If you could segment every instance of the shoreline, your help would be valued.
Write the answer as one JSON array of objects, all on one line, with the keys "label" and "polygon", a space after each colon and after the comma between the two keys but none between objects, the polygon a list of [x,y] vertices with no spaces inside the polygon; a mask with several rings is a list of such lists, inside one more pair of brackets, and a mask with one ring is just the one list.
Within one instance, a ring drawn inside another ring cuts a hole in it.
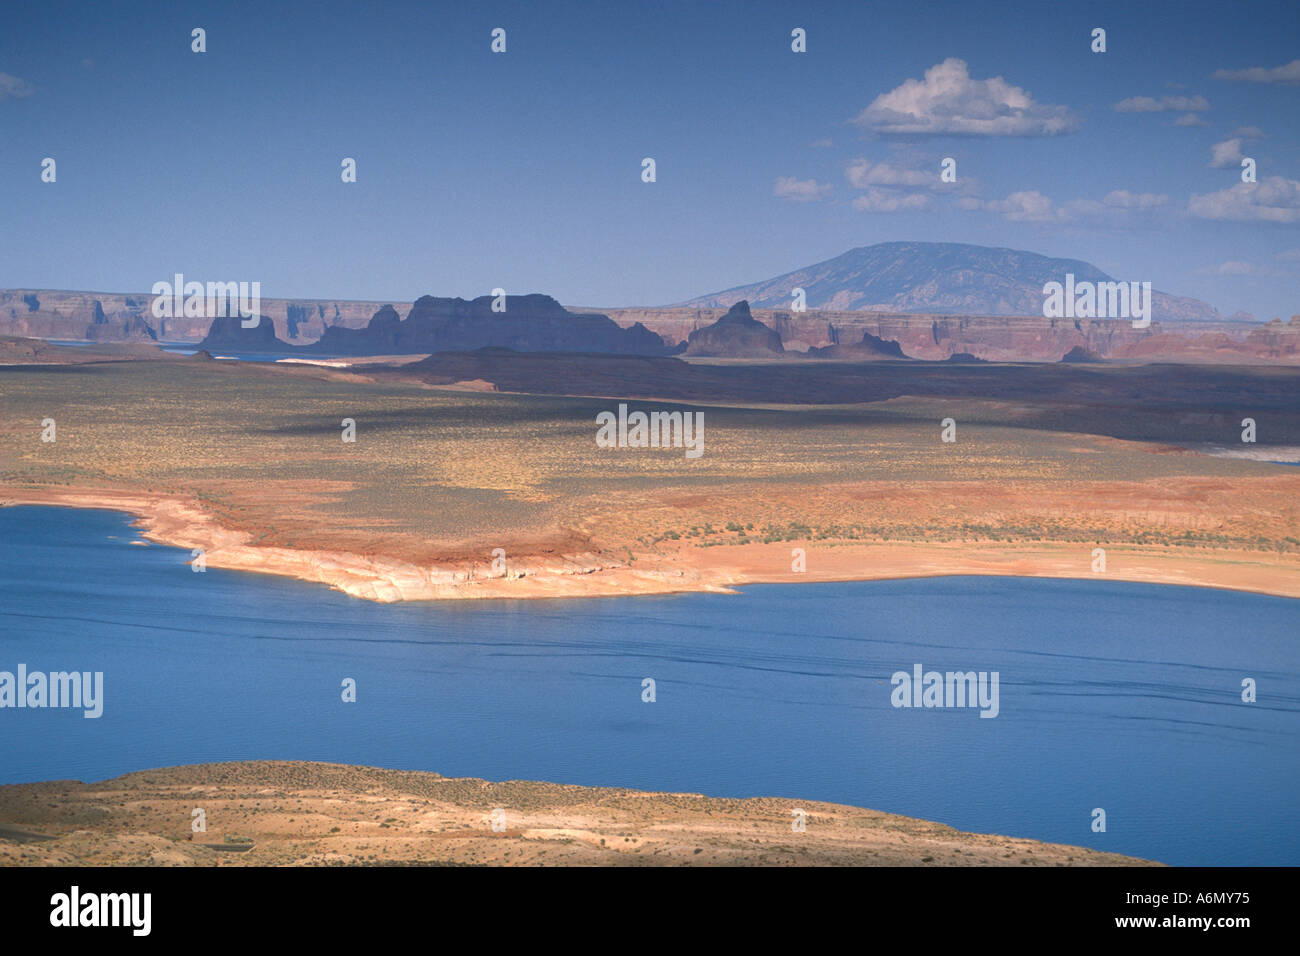
[{"label": "shoreline", "polygon": [[[951,576],[998,576],[1117,581],[1226,589],[1286,598],[1300,598],[1300,557],[1260,551],[1198,549],[1194,552],[1166,546],[1117,544],[1107,546],[1107,572],[1091,572],[1092,544],[1080,542],[965,543],[880,543],[792,541],[709,547],[676,546],[661,553],[641,553],[631,562],[610,561],[592,553],[525,560],[502,575],[483,576],[472,562],[430,568],[382,555],[369,556],[342,550],[307,550],[253,545],[251,533],[224,528],[191,501],[167,494],[96,489],[0,489],[0,506],[46,506],[119,511],[131,515],[142,537],[157,544],[189,550],[201,548],[208,567],[293,577],[370,601],[583,598],[682,593],[738,593],[735,588],[754,584],[869,581]],[[807,553],[807,571],[790,571],[791,547],[803,547]]]}]

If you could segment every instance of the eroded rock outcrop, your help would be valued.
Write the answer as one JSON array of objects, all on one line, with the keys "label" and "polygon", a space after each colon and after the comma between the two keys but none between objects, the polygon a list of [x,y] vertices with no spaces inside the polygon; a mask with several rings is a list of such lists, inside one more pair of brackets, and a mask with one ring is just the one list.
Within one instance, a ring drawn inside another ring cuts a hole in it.
[{"label": "eroded rock outcrop", "polygon": [[742,300],[732,306],[724,316],[709,326],[695,330],[689,334],[685,351],[685,355],[742,358],[759,357],[768,358],[781,355],[784,351],[780,333],[755,319],[751,315],[748,302]]},{"label": "eroded rock outcrop", "polygon": [[472,300],[423,296],[415,302],[404,321],[392,306],[381,307],[364,329],[329,328],[318,342],[302,351],[336,355],[413,354],[501,347],[521,352],[587,352],[640,355],[665,355],[673,352],[660,337],[637,322],[626,329],[602,313],[572,313],[548,295],[505,296],[503,311],[493,311],[494,297],[485,295]]},{"label": "eroded rock outcrop", "polygon": [[207,335],[200,344],[200,350],[213,350],[276,353],[292,348],[276,336],[274,325],[267,316],[261,316],[257,326],[244,327],[239,316],[222,316],[213,320]]},{"label": "eroded rock outcrop", "polygon": [[860,342],[849,344],[836,344],[826,347],[809,349],[808,353],[809,357],[838,359],[858,361],[869,360],[899,360],[908,358],[897,341],[884,339],[865,331]]}]

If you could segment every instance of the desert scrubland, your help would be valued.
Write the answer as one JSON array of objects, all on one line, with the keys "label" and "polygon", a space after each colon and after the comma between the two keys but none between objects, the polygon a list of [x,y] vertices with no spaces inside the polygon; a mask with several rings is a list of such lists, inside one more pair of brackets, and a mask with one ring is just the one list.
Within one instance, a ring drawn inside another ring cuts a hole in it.
[{"label": "desert scrubland", "polygon": [[[603,370],[598,360],[508,354],[496,357],[442,355],[403,366],[338,369],[154,356],[0,367],[0,501],[117,508],[136,514],[149,539],[187,549],[204,548],[207,566],[294,575],[373,600],[509,596],[532,597],[716,590],[762,581],[863,579],[960,573],[1095,577],[1093,549],[1106,550],[1106,578],[1216,586],[1300,597],[1300,469],[1270,461],[1300,458],[1300,374],[1291,369],[1158,366],[1088,369],[1042,366],[921,367],[903,363],[707,367],[663,358]],[[704,454],[691,460],[680,448],[600,448],[595,417],[626,396],[635,407],[704,411]],[[1240,443],[1242,417],[1256,418],[1260,443]],[[939,440],[945,417],[956,421],[956,442]],[[343,419],[356,422],[356,442],[341,441]],[[45,419],[56,420],[56,442],[41,441]],[[795,548],[804,550],[805,570],[796,570]]]},{"label": "desert scrubland", "polygon": [[[962,832],[941,824],[842,805],[774,798],[731,799],[520,781],[499,782],[323,763],[253,761],[141,771],[98,783],[56,781],[0,787],[0,865],[279,865],[696,865],[817,865],[1034,866],[1145,865],[1147,861],[1081,848],[1010,837]],[[204,832],[193,831],[195,808],[204,810]],[[804,811],[802,832],[794,830],[795,809]]]}]

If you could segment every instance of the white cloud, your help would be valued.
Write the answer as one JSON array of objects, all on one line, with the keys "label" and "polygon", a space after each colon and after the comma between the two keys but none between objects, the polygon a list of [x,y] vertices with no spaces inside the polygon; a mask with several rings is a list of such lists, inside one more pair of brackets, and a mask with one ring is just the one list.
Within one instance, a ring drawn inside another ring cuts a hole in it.
[{"label": "white cloud", "polygon": [[1168,196],[1154,193],[1135,193],[1125,190],[1112,190],[1100,201],[1089,199],[1076,199],[1058,204],[1048,196],[1035,189],[1011,194],[1000,200],[960,199],[958,205],[963,209],[996,213],[1009,221],[1049,223],[1096,222],[1104,225],[1123,226],[1131,222],[1130,213],[1150,210],[1168,204]]},{"label": "white cloud", "polygon": [[997,213],[1010,221],[1031,222],[1059,221],[1062,213],[1055,206],[1051,198],[1036,190],[1028,190],[1011,194],[1001,200],[982,200],[971,198],[964,198],[958,202],[963,209],[987,211]]},{"label": "white cloud", "polygon": [[829,138],[824,138],[815,141],[810,144],[810,148],[831,148],[833,145],[833,140]]},{"label": "white cloud", "polygon": [[829,194],[832,189],[832,185],[819,183],[814,179],[798,180],[793,177],[780,177],[775,180],[773,188],[773,195],[779,198],[801,202],[817,201]]},{"label": "white cloud", "polygon": [[1173,125],[1181,127],[1207,127],[1211,125],[1198,115],[1194,113],[1188,113],[1176,118]]},{"label": "white cloud", "polygon": [[1300,262],[1300,249],[1292,249],[1276,254],[1273,258],[1275,262],[1283,264],[1279,266],[1258,264],[1237,260],[1230,260],[1209,268],[1197,270],[1201,274],[1230,277],[1275,278],[1291,278],[1293,270],[1290,262]]},{"label": "white cloud", "polygon": [[1217,266],[1205,271],[1209,274],[1221,276],[1257,276],[1267,274],[1267,270],[1263,270],[1251,263],[1240,261],[1226,261]]},{"label": "white cloud", "polygon": [[888,163],[874,163],[862,158],[852,161],[846,168],[846,179],[855,188],[864,189],[874,185],[889,186],[933,186],[940,182],[939,169],[929,172],[892,165]]},{"label": "white cloud", "polygon": [[1238,128],[1233,134],[1236,137],[1255,139],[1263,138],[1264,134],[1260,128],[1252,126]]},{"label": "white cloud", "polygon": [[1192,112],[1210,110],[1210,105],[1204,96],[1163,96],[1159,98],[1144,96],[1131,97],[1114,104],[1114,110],[1121,112],[1160,112],[1169,111]]},{"label": "white cloud", "polygon": [[1213,220],[1246,221],[1260,221],[1280,223],[1300,223],[1300,182],[1273,175],[1255,183],[1240,183],[1217,192],[1192,196],[1187,204],[1190,215]]},{"label": "white cloud", "polygon": [[1073,132],[1079,125],[1077,117],[1067,107],[1036,103],[1028,92],[997,77],[985,80],[972,79],[966,61],[949,58],[927,70],[923,80],[909,79],[896,89],[879,95],[852,121],[863,129],[884,134],[939,134],[1041,136]]},{"label": "white cloud", "polygon": [[904,193],[872,186],[862,195],[853,200],[852,206],[856,211],[889,213],[893,212],[919,210],[928,207],[931,201],[928,195],[921,193]]},{"label": "white cloud", "polygon": [[1211,77],[1219,80],[1288,85],[1300,85],[1300,58],[1285,65],[1273,68],[1254,67],[1241,70],[1216,70]]},{"label": "white cloud", "polygon": [[1163,194],[1143,193],[1135,193],[1125,190],[1115,190],[1108,193],[1102,200],[1104,205],[1116,208],[1127,208],[1146,209],[1167,204],[1168,196]]},{"label": "white cloud", "polygon": [[1241,138],[1233,138],[1214,144],[1210,147],[1211,154],[1211,168],[1226,168],[1239,166],[1243,157]]},{"label": "white cloud", "polygon": [[28,96],[34,92],[34,87],[19,78],[0,71],[0,100],[8,98],[20,98]]}]

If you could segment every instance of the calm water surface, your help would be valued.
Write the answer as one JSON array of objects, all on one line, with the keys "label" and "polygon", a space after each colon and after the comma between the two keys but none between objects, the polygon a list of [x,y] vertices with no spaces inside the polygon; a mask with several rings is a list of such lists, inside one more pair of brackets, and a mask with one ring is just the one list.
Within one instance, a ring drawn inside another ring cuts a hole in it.
[{"label": "calm water surface", "polygon": [[[126,516],[114,512],[24,507],[0,509],[0,669],[104,671],[104,714],[96,721],[69,710],[0,709],[0,784],[58,778],[100,779],[147,767],[245,758],[325,760],[499,779],[529,779],[737,796],[769,795],[840,802],[941,821],[959,828],[1077,844],[1184,864],[1300,864],[1300,601],[1224,591],[1111,582],[971,577],[864,583],[753,586],[742,594],[376,605],[290,579],[215,570],[194,574],[183,550],[141,545]],[[920,662],[926,669],[1000,672],[1000,715],[982,720],[975,709],[892,708],[890,675]],[[1259,701],[1241,702],[1242,678],[1257,680]],[[341,702],[340,682],[356,679],[358,702]],[[1091,832],[1091,810],[1107,811],[1107,833]],[[640,700],[645,676],[657,680],[657,702]]]}]

